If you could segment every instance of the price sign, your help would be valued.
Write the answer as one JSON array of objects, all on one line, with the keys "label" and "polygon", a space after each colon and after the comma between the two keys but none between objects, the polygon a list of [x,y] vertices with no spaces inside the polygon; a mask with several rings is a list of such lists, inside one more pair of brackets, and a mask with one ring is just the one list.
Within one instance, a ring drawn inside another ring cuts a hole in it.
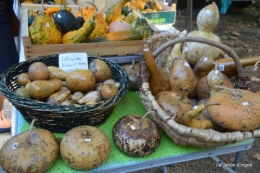
[{"label": "price sign", "polygon": [[87,53],[65,53],[63,54],[59,54],[59,68],[67,72],[70,72],[77,69],[88,69],[88,58]]}]

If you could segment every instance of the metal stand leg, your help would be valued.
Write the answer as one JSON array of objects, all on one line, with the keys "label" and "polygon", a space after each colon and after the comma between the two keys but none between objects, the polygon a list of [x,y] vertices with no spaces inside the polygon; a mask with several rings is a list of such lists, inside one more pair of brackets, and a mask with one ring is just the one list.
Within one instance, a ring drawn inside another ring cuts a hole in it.
[{"label": "metal stand leg", "polygon": [[237,166],[238,163],[240,159],[242,152],[240,151],[236,153],[234,164],[236,165],[232,168],[236,173],[238,167]]},{"label": "metal stand leg", "polygon": [[188,32],[192,31],[193,27],[193,21],[192,17],[193,9],[192,11],[193,5],[193,0],[187,0],[186,9],[187,18],[186,23],[187,28]]}]

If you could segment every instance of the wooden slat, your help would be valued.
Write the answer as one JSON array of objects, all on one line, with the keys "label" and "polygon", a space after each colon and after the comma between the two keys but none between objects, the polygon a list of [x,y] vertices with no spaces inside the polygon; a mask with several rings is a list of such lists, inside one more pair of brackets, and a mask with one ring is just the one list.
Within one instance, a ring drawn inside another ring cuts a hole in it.
[{"label": "wooden slat", "polygon": [[108,42],[90,43],[68,44],[59,44],[37,45],[30,45],[28,38],[24,38],[24,43],[29,43],[26,45],[24,45],[25,58],[26,60],[38,57],[38,56],[56,54],[62,53],[77,52],[86,52],[88,55],[95,56],[120,55],[133,54],[140,53],[142,52],[143,44],[143,40],[128,41]]}]

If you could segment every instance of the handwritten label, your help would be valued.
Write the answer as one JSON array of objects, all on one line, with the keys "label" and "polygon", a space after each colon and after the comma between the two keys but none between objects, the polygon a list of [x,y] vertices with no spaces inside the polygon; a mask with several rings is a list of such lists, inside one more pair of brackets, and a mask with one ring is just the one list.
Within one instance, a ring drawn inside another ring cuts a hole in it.
[{"label": "handwritten label", "polygon": [[74,70],[81,69],[88,69],[88,58],[87,53],[65,53],[63,54],[59,54],[59,68],[67,72],[70,72]]},{"label": "handwritten label", "polygon": [[18,143],[14,143],[12,149],[14,149],[18,148],[19,144]]},{"label": "handwritten label", "polygon": [[225,65],[221,64],[219,67],[220,71],[224,71],[225,67]]}]

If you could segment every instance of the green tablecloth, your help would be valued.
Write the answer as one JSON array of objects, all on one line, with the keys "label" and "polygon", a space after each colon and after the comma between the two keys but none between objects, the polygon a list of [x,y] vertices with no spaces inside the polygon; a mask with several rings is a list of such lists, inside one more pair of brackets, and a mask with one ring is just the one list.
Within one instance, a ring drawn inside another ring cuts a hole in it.
[{"label": "green tablecloth", "polygon": [[[145,157],[140,158],[136,158],[127,156],[119,151],[119,150],[113,142],[112,135],[112,129],[114,125],[120,117],[131,114],[135,114],[144,115],[146,112],[142,104],[138,94],[136,91],[129,91],[125,96],[114,109],[112,114],[104,124],[99,127],[108,137],[111,143],[111,151],[109,156],[107,160],[101,165],[97,169],[102,170],[102,169],[106,170],[110,168],[123,166],[126,165],[134,165],[134,164],[146,161],[159,159],[169,157],[177,156],[179,155],[192,153],[200,151],[205,150],[205,149],[191,147],[189,146],[182,146],[175,144],[162,130],[161,133],[162,138],[160,144],[155,152]],[[56,162],[54,166],[48,171],[49,173],[60,172],[67,173],[76,172],[80,172],[69,167],[64,163],[61,157],[59,157]],[[18,134],[24,131],[29,129],[30,125],[24,119],[22,115],[18,112],[18,125],[17,132]],[[54,133],[57,138],[62,138],[64,134],[60,133]]]}]

